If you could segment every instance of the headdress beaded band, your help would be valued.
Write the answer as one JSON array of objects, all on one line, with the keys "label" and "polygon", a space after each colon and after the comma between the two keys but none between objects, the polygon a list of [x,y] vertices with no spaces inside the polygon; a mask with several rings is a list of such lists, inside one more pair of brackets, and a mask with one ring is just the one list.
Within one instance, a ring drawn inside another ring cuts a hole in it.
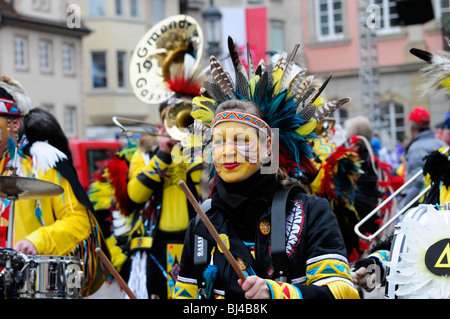
[{"label": "headdress beaded band", "polygon": [[227,122],[231,121],[236,122],[240,122],[251,126],[265,133],[268,137],[272,137],[272,133],[271,129],[267,123],[257,117],[250,114],[238,112],[232,112],[226,111],[228,112],[223,112],[216,115],[212,121],[211,126],[212,129],[218,124],[222,122]]}]

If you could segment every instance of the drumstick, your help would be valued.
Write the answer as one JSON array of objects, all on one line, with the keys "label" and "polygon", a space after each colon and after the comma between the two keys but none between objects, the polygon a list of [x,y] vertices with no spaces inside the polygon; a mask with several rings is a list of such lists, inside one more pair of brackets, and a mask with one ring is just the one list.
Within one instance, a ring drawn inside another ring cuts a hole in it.
[{"label": "drumstick", "polygon": [[96,253],[100,258],[111,273],[115,278],[120,286],[126,293],[129,297],[131,299],[137,299],[135,295],[133,293],[120,275],[104,253],[103,252],[99,246],[95,250]]},{"label": "drumstick", "polygon": [[239,266],[229,250],[226,246],[222,240],[214,227],[191,192],[183,180],[180,180],[179,183],[180,186],[185,193],[188,199],[204,223],[210,233],[213,237],[216,242],[235,271],[240,279],[241,279],[243,283],[246,279],[246,277],[242,270]]}]

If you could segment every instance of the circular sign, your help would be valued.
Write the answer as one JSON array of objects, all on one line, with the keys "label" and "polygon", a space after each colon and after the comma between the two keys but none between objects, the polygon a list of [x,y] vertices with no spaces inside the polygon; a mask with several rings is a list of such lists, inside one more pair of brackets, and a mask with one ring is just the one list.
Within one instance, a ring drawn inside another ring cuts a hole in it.
[{"label": "circular sign", "polygon": [[439,241],[434,244],[427,249],[425,256],[425,264],[429,271],[437,275],[442,276],[446,276],[450,275],[450,239],[448,238]]},{"label": "circular sign", "polygon": [[166,82],[168,62],[184,56],[184,52],[189,48],[190,52],[195,59],[194,70],[199,66],[204,47],[203,35],[200,27],[196,20],[189,16],[185,15],[177,15],[168,18],[160,22],[150,29],[138,43],[131,58],[130,67],[130,81],[135,95],[143,102],[147,104],[160,104],[171,98],[175,94],[167,86]]}]

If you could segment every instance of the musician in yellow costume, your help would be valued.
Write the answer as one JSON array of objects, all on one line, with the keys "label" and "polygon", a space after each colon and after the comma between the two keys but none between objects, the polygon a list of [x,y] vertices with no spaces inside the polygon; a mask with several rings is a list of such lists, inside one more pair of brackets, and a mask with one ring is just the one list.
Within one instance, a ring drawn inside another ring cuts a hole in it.
[{"label": "musician in yellow costume", "polygon": [[[158,136],[158,148],[146,157],[140,152],[135,152],[131,158],[128,177],[127,190],[128,195],[132,202],[141,206],[141,227],[135,231],[130,245],[130,249],[133,255],[130,276],[128,284],[137,296],[143,298],[157,298],[164,299],[171,298],[178,273],[184,238],[190,220],[195,216],[195,212],[177,182],[184,179],[196,198],[201,199],[199,184],[203,168],[203,158],[201,153],[195,153],[187,151],[182,146],[183,132],[178,132],[180,135],[175,136],[170,128],[163,125],[169,112],[177,113],[177,109],[188,109],[186,122],[194,122],[190,114],[192,98],[200,94],[201,85],[203,77],[199,75],[200,71],[192,66],[188,67],[199,54],[193,50],[192,39],[178,36],[179,45],[172,43],[177,49],[161,58],[164,77],[164,82],[173,94],[171,98],[161,104],[159,109],[161,118],[162,135],[168,135],[167,129],[173,135],[167,136]],[[162,47],[168,42],[161,37],[158,41]]]},{"label": "musician in yellow costume", "polygon": [[[64,191],[61,195],[39,199],[20,199],[15,202],[14,219],[13,249],[28,255],[74,256],[80,258],[83,265],[85,280],[82,290],[84,297],[94,293],[105,280],[106,271],[95,253],[95,248],[100,247],[108,254],[107,248],[102,245],[102,235],[97,223],[92,214],[93,210],[91,204],[83,191],[73,166],[67,140],[59,125],[51,114],[39,109],[30,110],[31,100],[20,83],[3,75],[0,79],[0,118],[1,140],[0,148],[1,159],[0,164],[2,176],[11,176],[15,171],[18,176],[49,182],[61,186]],[[0,247],[5,247],[10,208],[10,201],[2,197],[0,211]]]},{"label": "musician in yellow costume", "polygon": [[[192,115],[210,129],[211,137],[205,141],[210,148],[212,173],[214,180],[210,201],[205,201],[202,205],[212,224],[223,239],[237,263],[247,277],[244,283],[237,275],[199,217],[191,221],[185,241],[174,297],[182,299],[213,298],[242,299],[358,298],[357,292],[353,286],[346,257],[345,246],[333,213],[327,201],[305,193],[296,179],[313,169],[311,145],[307,141],[318,122],[349,100],[330,101],[322,105],[314,105],[317,98],[301,73],[297,74],[292,81],[290,72],[295,53],[288,58],[284,53],[277,64],[266,64],[262,61],[256,69],[249,53],[249,72],[243,67],[233,40],[229,38],[229,49],[236,73],[236,83],[232,81],[215,57],[211,57],[211,69],[215,82],[205,81],[201,96],[193,100],[194,107]],[[273,167],[271,161],[276,162],[277,153],[280,165]],[[272,147],[278,139],[279,145]]]},{"label": "musician in yellow costume", "polygon": [[[143,216],[143,221],[149,224],[142,224],[141,236],[135,237],[131,242],[131,249],[136,251],[133,262],[135,266],[140,262],[144,276],[140,276],[138,272],[133,272],[133,264],[131,268],[129,285],[135,289],[135,283],[144,280],[148,283],[135,292],[147,298],[159,298],[164,299],[171,298],[178,271],[185,234],[189,221],[195,216],[195,212],[178,184],[178,180],[186,180],[191,190],[197,198],[200,198],[200,190],[199,186],[203,159],[201,155],[192,157],[183,156],[181,145],[170,137],[159,137],[159,146],[146,163],[140,152],[135,152],[130,164],[128,187],[128,195],[133,202],[147,206],[144,212],[149,216]],[[148,293],[144,291],[144,287],[148,289]]]}]

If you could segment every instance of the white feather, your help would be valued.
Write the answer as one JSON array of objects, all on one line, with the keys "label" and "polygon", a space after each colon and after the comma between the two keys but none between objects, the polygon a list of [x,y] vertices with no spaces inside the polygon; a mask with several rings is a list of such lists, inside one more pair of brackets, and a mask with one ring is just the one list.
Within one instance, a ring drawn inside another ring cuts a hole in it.
[{"label": "white feather", "polygon": [[50,168],[54,168],[58,162],[62,160],[67,159],[67,156],[62,152],[56,148],[46,142],[40,142],[40,141],[32,144],[30,149],[30,153],[33,158],[34,164],[39,173],[43,173],[47,172]]},{"label": "white feather", "polygon": [[397,296],[409,299],[446,299],[450,297],[450,278],[447,276],[438,276],[430,272],[425,265],[425,254],[429,247],[440,240],[450,237],[450,211],[438,211],[431,205],[427,205],[427,212],[418,220],[414,219],[407,214],[400,224],[402,230],[405,235],[406,241],[405,247],[399,255],[401,260],[397,263],[391,261],[386,263],[390,270],[387,280],[391,284],[398,285],[395,292]]},{"label": "white feather", "polygon": [[193,56],[189,54],[185,54],[184,59],[184,75],[186,79],[187,79],[191,78],[194,74],[195,70],[194,66],[196,61],[194,57]]}]

